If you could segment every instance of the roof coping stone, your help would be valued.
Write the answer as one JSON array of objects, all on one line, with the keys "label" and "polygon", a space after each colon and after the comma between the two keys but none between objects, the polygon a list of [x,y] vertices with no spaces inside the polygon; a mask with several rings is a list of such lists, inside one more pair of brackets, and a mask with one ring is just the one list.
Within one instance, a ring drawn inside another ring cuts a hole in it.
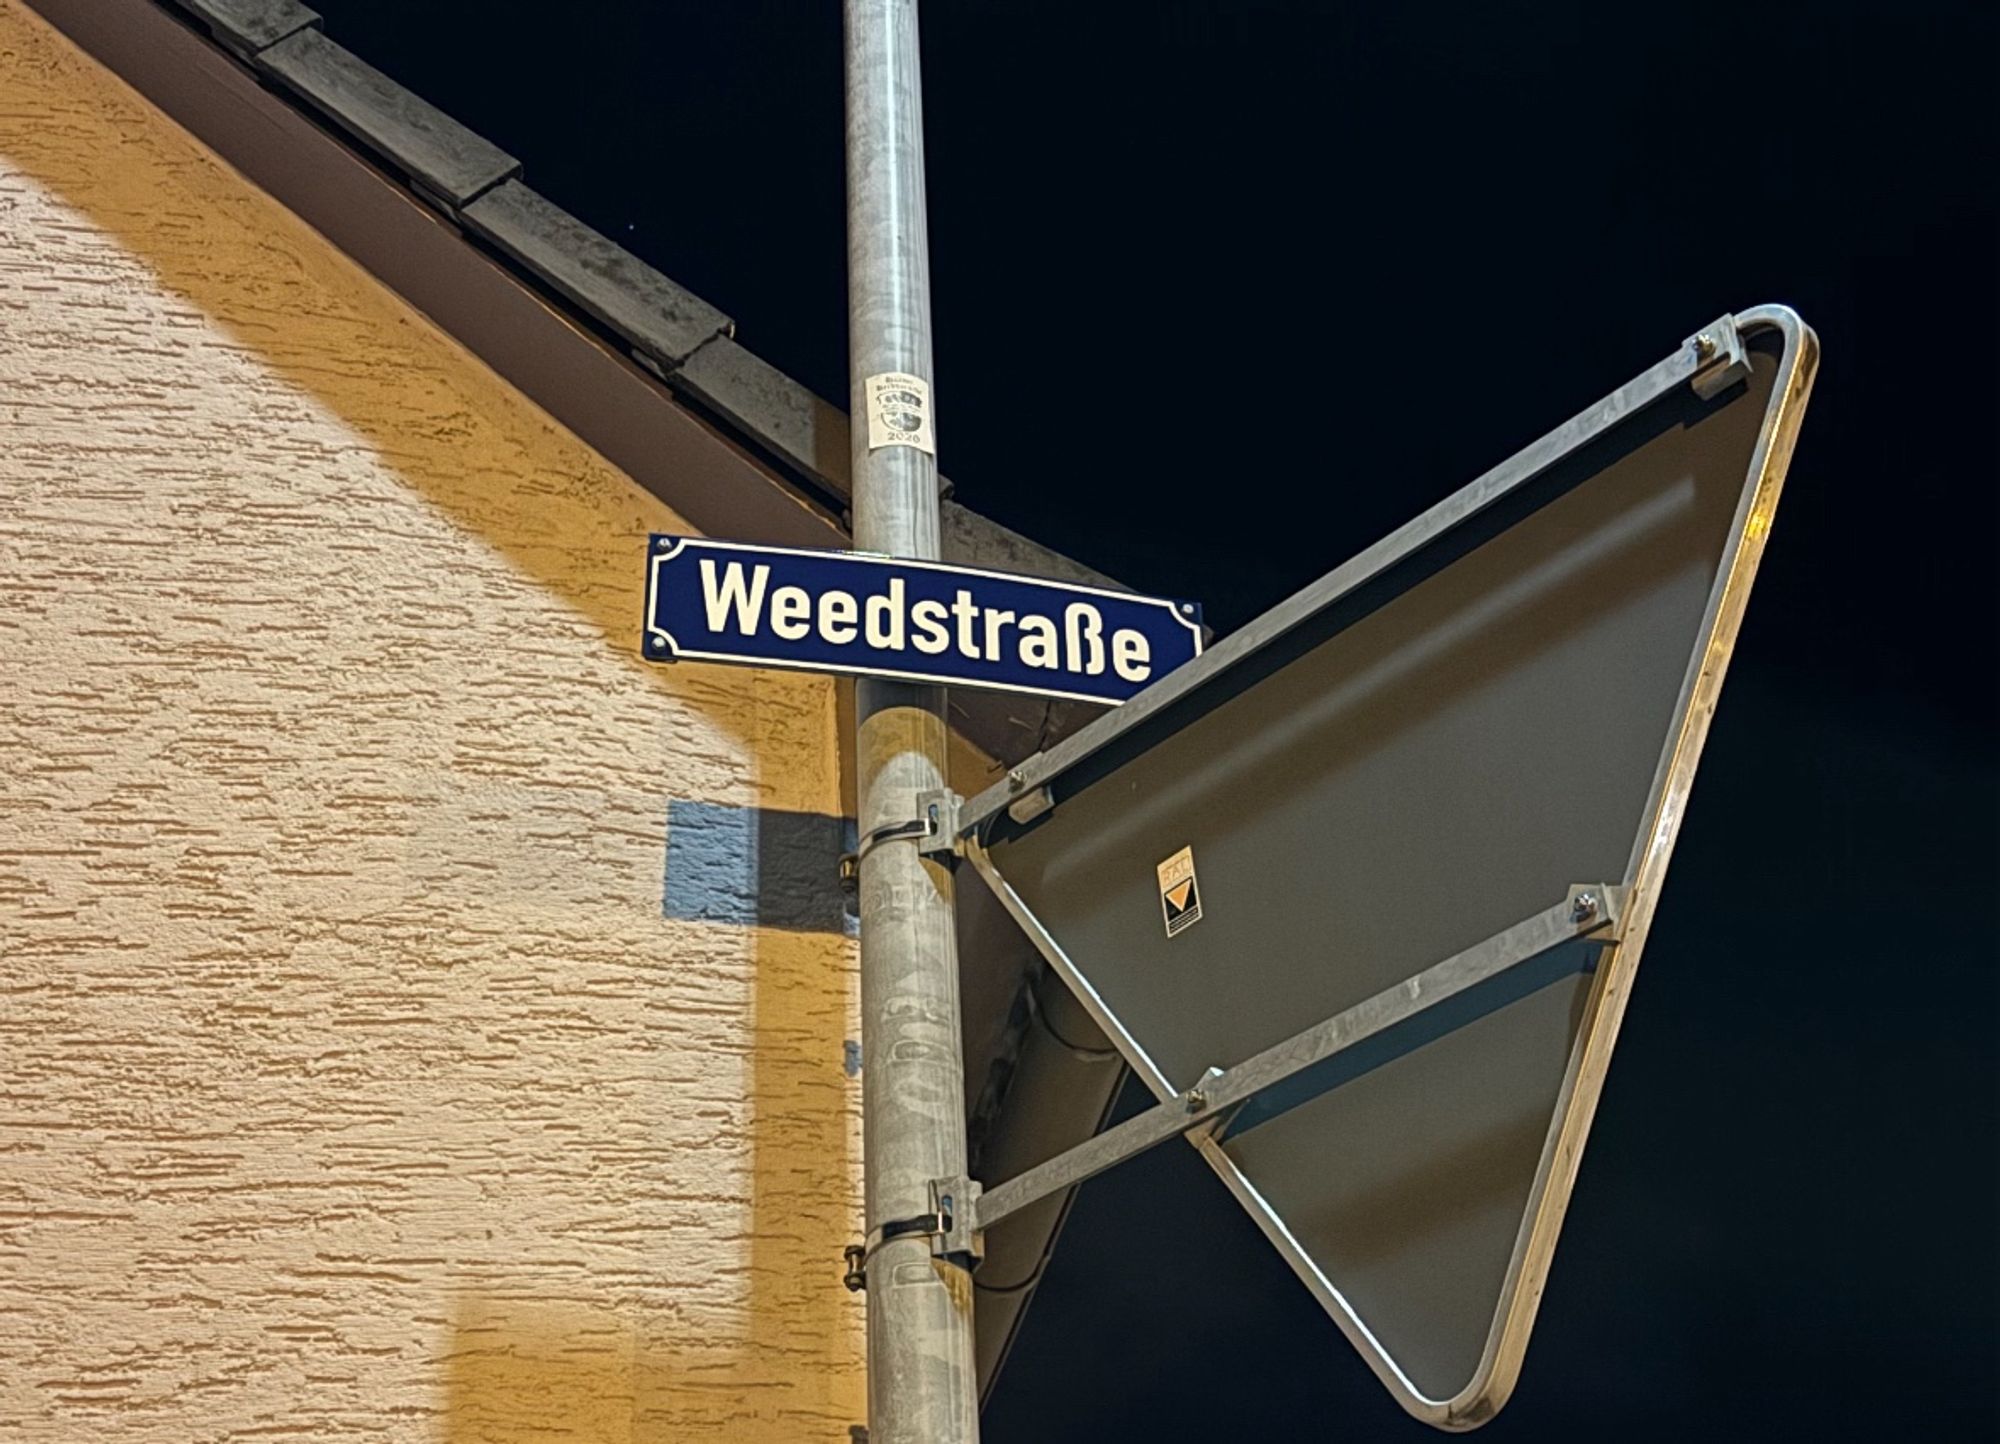
[{"label": "roof coping stone", "polygon": [[255,64],[301,95],[315,109],[394,164],[431,197],[454,211],[520,170],[520,162],[314,29],[303,29],[256,53]]},{"label": "roof coping stone", "polygon": [[466,226],[667,369],[678,366],[709,341],[734,329],[729,317],[684,289],[654,268],[516,179],[502,182],[461,209],[460,218]]}]

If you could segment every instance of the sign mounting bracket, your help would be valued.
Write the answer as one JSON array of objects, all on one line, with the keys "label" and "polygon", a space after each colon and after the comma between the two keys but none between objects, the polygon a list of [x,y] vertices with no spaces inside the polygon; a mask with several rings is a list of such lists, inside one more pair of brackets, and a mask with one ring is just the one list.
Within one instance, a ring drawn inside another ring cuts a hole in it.
[{"label": "sign mounting bracket", "polygon": [[966,1179],[937,1180],[933,1192],[961,1201],[948,1227],[960,1253],[979,1255],[970,1237],[1052,1194],[1068,1189],[1172,1138],[1205,1131],[1218,1141],[1241,1134],[1357,1076],[1562,976],[1595,967],[1597,952],[1618,942],[1627,908],[1624,887],[1580,884],[1572,887],[1563,901],[1225,1070],[1211,1068],[1192,1086],[1046,1162],[983,1192]]},{"label": "sign mounting bracket", "polygon": [[1687,340],[1684,345],[1692,354],[1696,368],[1689,380],[1694,393],[1704,400],[1712,399],[1748,376],[1750,368],[1749,358],[1733,315],[1725,314]]}]

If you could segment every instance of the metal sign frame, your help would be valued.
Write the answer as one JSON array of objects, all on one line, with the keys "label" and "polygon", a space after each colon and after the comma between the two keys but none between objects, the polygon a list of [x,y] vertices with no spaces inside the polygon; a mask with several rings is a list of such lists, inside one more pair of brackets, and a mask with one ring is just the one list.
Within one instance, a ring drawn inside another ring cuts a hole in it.
[{"label": "metal sign frame", "polygon": [[[965,1180],[939,1181],[945,1245],[974,1249],[974,1231],[1165,1139],[1186,1133],[1408,1413],[1438,1428],[1463,1431],[1490,1420],[1514,1387],[1587,1134],[1817,367],[1818,339],[1789,307],[1766,306],[1718,319],[1649,370],[1188,664],[961,806],[953,829],[962,851],[1161,1104],[985,1195]],[[1746,374],[1745,335],[1777,331],[1783,350],[1741,493],[1623,878],[1585,879],[1543,913],[1379,996],[1184,1091],[1176,1090],[994,865],[987,846],[1231,698],[1368,611],[1370,589],[1406,587],[1427,576],[1425,553],[1450,561],[1508,523],[1487,516],[1494,504],[1683,385],[1709,399]],[[1451,1398],[1429,1398],[1405,1375],[1221,1145],[1246,1107],[1278,1112],[1339,1083],[1339,1054],[1379,1031],[1445,1012],[1436,1005],[1559,948],[1582,943],[1601,950],[1483,1354],[1471,1381]]]}]

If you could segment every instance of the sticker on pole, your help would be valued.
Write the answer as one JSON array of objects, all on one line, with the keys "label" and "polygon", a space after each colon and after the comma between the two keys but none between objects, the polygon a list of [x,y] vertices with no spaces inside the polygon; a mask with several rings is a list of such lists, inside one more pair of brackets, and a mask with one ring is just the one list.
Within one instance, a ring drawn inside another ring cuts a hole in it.
[{"label": "sticker on pole", "polygon": [[1170,939],[1200,921],[1202,912],[1191,846],[1182,849],[1156,867],[1166,932]]},{"label": "sticker on pole", "polygon": [[868,446],[871,451],[894,445],[910,446],[932,456],[936,454],[929,382],[909,373],[892,372],[869,376],[864,383],[868,431]]}]

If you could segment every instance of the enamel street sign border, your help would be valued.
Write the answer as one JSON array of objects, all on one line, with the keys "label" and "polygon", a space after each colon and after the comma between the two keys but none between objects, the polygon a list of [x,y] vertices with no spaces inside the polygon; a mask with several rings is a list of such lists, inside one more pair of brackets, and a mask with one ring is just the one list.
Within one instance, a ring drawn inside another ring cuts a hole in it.
[{"label": "enamel street sign border", "polygon": [[1125,701],[1203,650],[1198,605],[971,568],[845,552],[759,546],[657,534],[649,539],[642,652],[648,660],[718,662],[1021,692],[1111,705]]}]

